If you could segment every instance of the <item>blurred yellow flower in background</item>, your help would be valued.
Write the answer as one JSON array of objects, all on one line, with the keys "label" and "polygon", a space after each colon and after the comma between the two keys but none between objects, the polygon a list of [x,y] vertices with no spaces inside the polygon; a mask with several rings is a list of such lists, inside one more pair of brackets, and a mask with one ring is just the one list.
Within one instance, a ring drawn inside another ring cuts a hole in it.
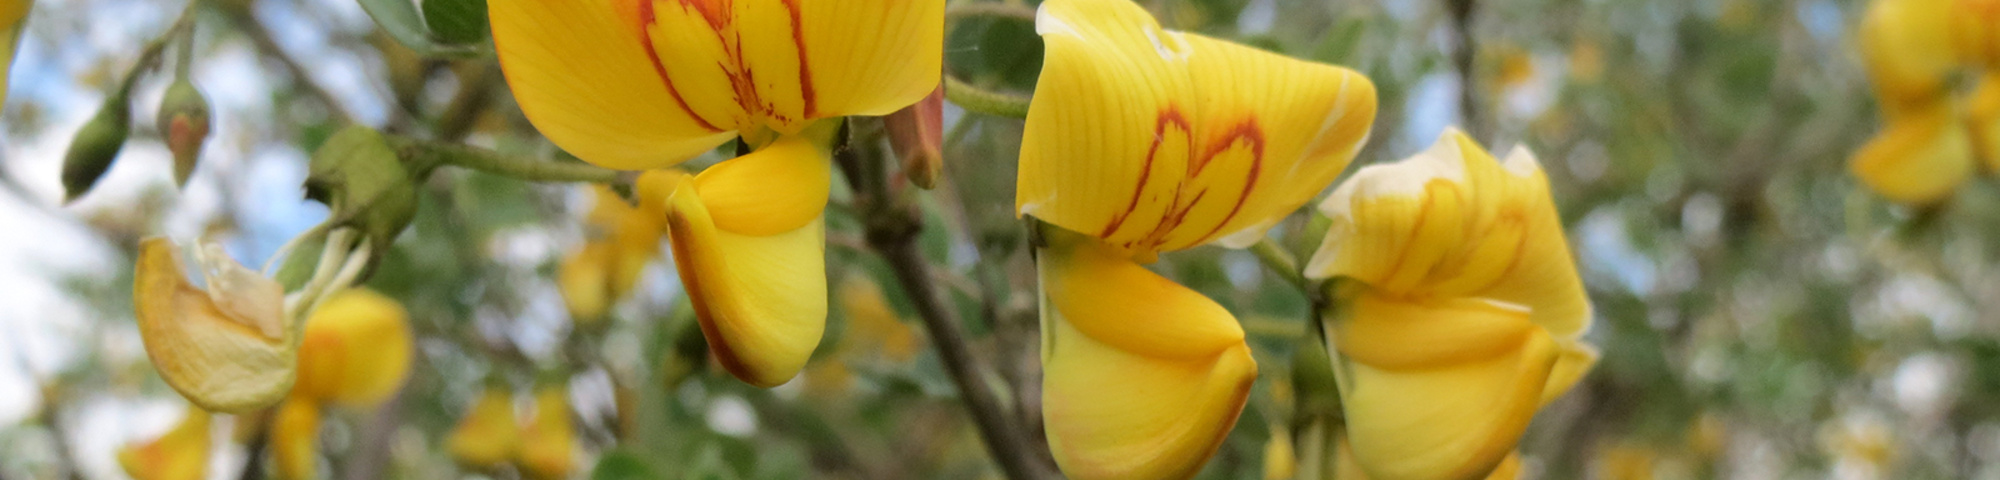
[{"label": "blurred yellow flower in background", "polygon": [[446,439],[446,448],[460,465],[469,469],[481,471],[493,471],[513,458],[521,442],[521,427],[516,418],[512,393],[505,388],[488,386]]},{"label": "blurred yellow flower in background", "polygon": [[[1867,187],[1892,201],[1913,206],[1934,205],[1949,197],[1983,162],[1989,172],[2000,172],[2000,148],[1993,139],[2000,134],[2000,5],[1994,0],[1876,0],[1870,3],[1859,28],[1859,47],[1869,76],[1875,87],[1884,124],[1881,134],[1854,153],[1849,170]],[[1971,72],[1973,87],[1955,85],[1954,76]]]},{"label": "blurred yellow flower in background", "polygon": [[293,396],[313,399],[324,404],[368,409],[387,400],[400,390],[409,372],[414,351],[408,313],[398,301],[369,289],[355,287],[335,294],[309,317],[300,351],[300,369]]},{"label": "blurred yellow flower in background", "polygon": [[[667,230],[664,209],[635,206],[605,185],[592,185],[593,206],[584,223],[586,240],[584,246],[563,260],[559,268],[557,281],[574,323],[591,327],[600,325],[611,306],[633,291],[645,266],[659,255],[659,241],[666,236]],[[641,181],[638,186],[642,200],[650,193],[663,198],[666,192],[645,192],[653,182]],[[645,175],[656,180],[674,174],[669,171],[653,171]]]},{"label": "blurred yellow flower in background", "polygon": [[317,478],[318,441],[321,424],[321,409],[317,402],[308,398],[294,397],[286,401],[277,409],[270,428],[270,448],[275,476],[282,480],[306,480]]},{"label": "blurred yellow flower in background", "polygon": [[211,415],[198,406],[190,405],[178,424],[160,437],[146,443],[126,445],[117,452],[117,459],[126,474],[137,480],[205,480],[211,445]]},{"label": "blurred yellow flower in background", "polygon": [[1451,129],[1428,151],[1398,162],[1363,168],[1338,188],[1319,208],[1332,220],[1327,237],[1304,271],[1309,278],[1331,278],[1332,308],[1325,321],[1354,459],[1373,478],[1414,479],[1458,479],[1485,476],[1508,458],[1535,412],[1581,379],[1598,357],[1594,348],[1580,341],[1592,315],[1541,167],[1526,149],[1516,149],[1503,164],[1462,133]]},{"label": "blurred yellow flower in background", "polygon": [[[942,75],[944,0],[854,0],[839,2],[803,2],[784,0],[591,0],[582,2],[492,1],[489,10],[496,50],[513,93],[527,117],[555,144],[591,163],[617,169],[667,168],[740,137],[752,153],[715,165],[671,191],[666,213],[677,265],[715,355],[725,369],[746,382],[768,388],[795,377],[823,333],[826,311],[822,213],[830,187],[830,155],[841,116],[886,115],[915,103],[937,89]],[[622,261],[588,260],[573,268],[618,269]],[[571,305],[596,306],[582,286]]]},{"label": "blurred yellow flower in background", "polygon": [[522,431],[517,460],[525,478],[543,480],[567,478],[577,465],[575,433],[571,423],[567,389],[560,384],[543,387],[536,393],[533,414]]},{"label": "blurred yellow flower in background", "polygon": [[12,62],[25,26],[25,21],[33,6],[33,0],[0,0],[0,106],[5,104]]},{"label": "blurred yellow flower in background", "polygon": [[1045,221],[1038,258],[1042,293],[1043,415],[1051,448],[1061,469],[1072,478],[1187,478],[1197,472],[1235,424],[1257,370],[1236,318],[1219,304],[1143,267],[1160,253],[1218,242],[1242,248],[1261,238],[1264,231],[1319,193],[1347,166],[1370,131],[1376,108],[1375,88],[1364,76],[1343,68],[1295,60],[1205,36],[1163,29],[1145,10],[1127,0],[1053,0],[1042,5],[1034,23],[1046,46],[1044,64],[1026,119],[1019,170],[1016,213]]}]

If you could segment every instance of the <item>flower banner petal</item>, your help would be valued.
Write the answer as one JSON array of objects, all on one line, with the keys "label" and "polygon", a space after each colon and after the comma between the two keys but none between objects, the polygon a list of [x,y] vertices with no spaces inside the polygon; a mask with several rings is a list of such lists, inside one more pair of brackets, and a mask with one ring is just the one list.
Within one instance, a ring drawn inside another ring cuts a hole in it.
[{"label": "flower banner petal", "polygon": [[1150,252],[1188,248],[1246,231],[1260,231],[1314,196],[1345,168],[1368,133],[1376,108],[1375,88],[1364,76],[1343,68],[1300,61],[1202,36],[1163,29],[1145,10],[1126,0],[1055,0],[1042,5],[1035,24],[1046,45],[1045,63],[1029,111],[1023,141],[1017,212],[1100,238],[1125,251]]},{"label": "flower banner petal", "polygon": [[766,0],[755,3],[783,6],[768,12],[790,14],[797,22],[790,36],[764,35],[758,41],[789,42],[804,46],[806,61],[799,66],[800,76],[809,78],[805,104],[805,118],[828,118],[842,116],[882,116],[918,102],[939,86],[942,74],[945,0],[845,0],[838,2],[799,0]]},{"label": "flower banner petal", "polygon": [[680,45],[667,51],[658,51],[647,27],[653,23],[653,3],[645,0],[512,0],[490,2],[489,10],[495,45],[503,71],[521,108],[537,129],[559,146],[585,160],[608,168],[637,169],[664,167],[691,158],[732,138],[735,125],[697,115],[691,101],[734,98],[732,90],[698,89],[708,85],[679,85],[662,63],[661,53],[688,51],[692,46]]}]

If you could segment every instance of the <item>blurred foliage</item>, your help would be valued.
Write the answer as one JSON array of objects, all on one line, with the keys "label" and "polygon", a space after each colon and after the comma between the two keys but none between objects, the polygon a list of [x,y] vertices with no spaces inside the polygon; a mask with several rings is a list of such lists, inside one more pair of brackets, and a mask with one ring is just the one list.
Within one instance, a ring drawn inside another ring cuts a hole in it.
[{"label": "blurred foliage", "polygon": [[[1497,152],[1519,143],[1545,163],[1598,315],[1590,339],[1606,356],[1583,386],[1542,413],[1523,446],[1533,478],[1994,478],[2000,468],[2000,326],[2000,187],[1984,179],[1933,211],[1902,210],[1864,192],[1846,173],[1845,158],[1878,128],[1850,33],[1863,3],[1857,0],[1525,0],[1476,2],[1469,32],[1456,31],[1443,3],[1376,0],[1144,0],[1166,25],[1363,71],[1378,85],[1383,109],[1358,166],[1412,155],[1448,123],[1462,124]],[[707,368],[669,260],[660,258],[603,330],[572,329],[552,281],[558,259],[582,243],[579,221],[590,197],[582,186],[529,183],[479,172],[444,169],[419,186],[415,216],[366,285],[405,302],[419,336],[417,362],[405,392],[379,411],[336,413],[321,443],[332,478],[440,478],[460,476],[442,442],[490,381],[528,397],[537,385],[568,384],[588,479],[993,478],[997,475],[935,353],[927,345],[906,361],[841,344],[870,341],[838,294],[824,342],[802,379],[772,390],[757,390]],[[277,148],[301,163],[351,115],[320,85],[319,67],[278,47],[258,11],[281,10],[314,21],[336,51],[356,58],[387,111],[384,131],[539,156],[559,155],[519,114],[494,68],[479,0],[359,0],[379,27],[312,13],[359,10],[341,1],[215,2],[198,27],[198,59],[250,48],[266,61],[244,74],[272,77],[267,116],[222,123],[209,154],[233,158]],[[1039,434],[1034,272],[1010,205],[1021,122],[947,108],[944,186],[918,196],[928,223],[920,241],[981,357],[996,367],[1022,422]],[[103,402],[178,401],[134,347],[127,271],[104,271],[56,279],[96,319],[87,331],[65,333],[77,355],[43,380],[42,414],[0,428],[0,478],[57,478],[66,464],[106,464],[109,449],[74,449],[158,434],[128,430],[111,439],[76,439],[70,430]],[[1244,319],[1262,375],[1236,429],[1199,479],[1262,478],[1266,440],[1295,421],[1289,369],[1312,310],[1306,298],[1267,272],[1248,253],[1203,246],[1155,267],[1217,300]],[[952,16],[946,49],[948,74],[996,91],[1032,93],[1042,53],[1031,22],[1015,15]],[[842,181],[827,217],[830,284],[873,282],[901,321],[920,332],[912,305],[881,260],[867,250]],[[165,178],[137,205],[89,205],[68,211],[128,256],[140,237],[158,232],[176,201]],[[76,13],[104,0],[45,5],[30,22],[28,47],[55,55],[64,43],[112,28],[163,29],[166,23],[103,24]],[[4,116],[10,137],[67,136],[51,110],[95,108],[15,95]],[[199,230],[264,245],[294,234],[256,227],[231,202]],[[1303,210],[1272,232],[1295,255],[1310,252],[1324,227]],[[226,193],[249,191],[241,163],[201,171]],[[138,51],[94,51],[99,71],[121,71]],[[1454,69],[1451,53],[1464,33],[1475,53],[1472,72]],[[54,183],[7,170],[6,183]],[[104,90],[113,80],[84,77],[82,88]],[[217,108],[218,120],[246,113]]]}]

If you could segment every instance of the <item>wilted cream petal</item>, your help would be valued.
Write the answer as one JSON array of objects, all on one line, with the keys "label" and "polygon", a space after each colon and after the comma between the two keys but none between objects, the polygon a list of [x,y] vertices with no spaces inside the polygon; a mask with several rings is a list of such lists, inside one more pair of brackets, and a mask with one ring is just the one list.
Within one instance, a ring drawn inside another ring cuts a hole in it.
[{"label": "wilted cream petal", "polygon": [[196,288],[186,277],[178,249],[166,238],[152,237],[141,242],[136,268],[134,294],[137,320],[147,353],[165,381],[190,401],[212,411],[240,412],[272,405],[292,389],[297,362],[297,330],[284,319],[282,290],[279,284],[233,262],[216,245],[205,246],[201,263],[208,289]]}]

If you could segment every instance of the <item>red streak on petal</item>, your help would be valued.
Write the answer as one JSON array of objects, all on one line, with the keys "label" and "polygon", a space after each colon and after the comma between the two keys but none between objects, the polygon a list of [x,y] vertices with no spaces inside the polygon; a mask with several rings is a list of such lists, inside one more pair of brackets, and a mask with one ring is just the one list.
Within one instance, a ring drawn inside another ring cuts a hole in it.
[{"label": "red streak on petal", "polygon": [[[653,0],[637,0],[637,14],[638,30],[641,42],[655,72],[680,108],[700,126],[711,132],[720,132],[721,130],[693,110],[680,93],[669,76],[657,52],[649,28],[656,22]],[[707,12],[703,11],[706,18]]]},{"label": "red streak on petal", "polygon": [[817,117],[816,94],[809,65],[805,39],[803,30],[801,8],[798,0],[783,0],[783,4],[789,13],[791,25],[791,34],[796,47],[799,64],[798,74],[801,87],[801,94],[803,107],[802,116],[808,119]]},{"label": "red streak on petal", "polygon": [[1254,117],[1238,124],[1225,135],[1220,142],[1215,143],[1190,172],[1190,178],[1216,156],[1226,151],[1240,140],[1248,143],[1252,150],[1252,162],[1248,170],[1246,182],[1238,198],[1229,213],[1208,232],[1202,235],[1193,245],[1197,245],[1207,242],[1239,214],[1256,186],[1259,177],[1266,141]]},{"label": "red streak on petal", "polygon": [[1178,126],[1182,131],[1191,133],[1190,123],[1177,107],[1171,105],[1158,114],[1152,142],[1149,147],[1137,184],[1123,213],[1116,214],[1098,236],[1100,238],[1108,238],[1117,231],[1135,210],[1150,179],[1150,173],[1160,146],[1165,141],[1167,128],[1171,125]]}]

